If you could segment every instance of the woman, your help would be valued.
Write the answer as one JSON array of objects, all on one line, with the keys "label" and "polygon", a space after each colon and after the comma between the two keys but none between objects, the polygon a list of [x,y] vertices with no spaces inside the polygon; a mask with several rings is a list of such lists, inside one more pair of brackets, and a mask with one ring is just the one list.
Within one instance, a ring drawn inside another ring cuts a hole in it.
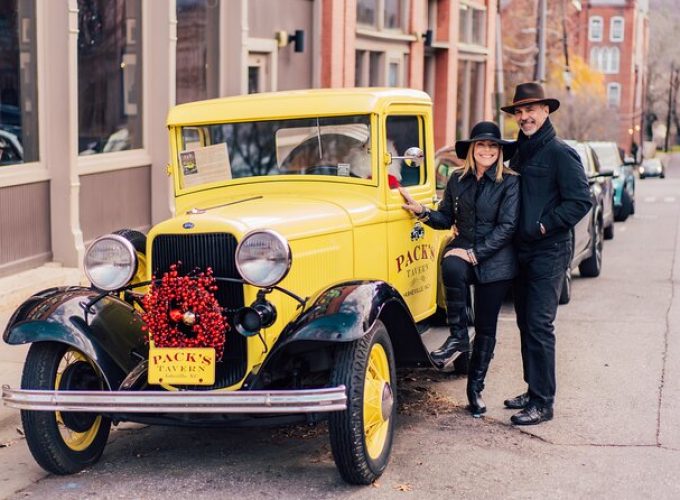
[{"label": "woman", "polygon": [[457,141],[456,148],[457,157],[465,159],[463,166],[455,169],[448,181],[443,200],[436,211],[432,211],[415,201],[406,190],[399,189],[406,202],[402,207],[413,213],[419,219],[435,229],[447,229],[454,226],[454,236],[445,248],[442,263],[442,277],[446,292],[447,320],[451,334],[441,347],[430,354],[432,361],[443,368],[451,364],[453,355],[470,351],[468,328],[467,308],[470,285],[474,283],[475,327],[476,334],[468,373],[467,394],[470,410],[476,417],[485,412],[486,407],[481,397],[486,373],[494,352],[498,315],[503,301],[517,272],[517,261],[512,242],[518,219],[519,207],[519,180],[516,173],[502,164],[515,153],[515,142],[502,140],[498,127],[492,122],[480,122],[473,127],[470,140]]}]

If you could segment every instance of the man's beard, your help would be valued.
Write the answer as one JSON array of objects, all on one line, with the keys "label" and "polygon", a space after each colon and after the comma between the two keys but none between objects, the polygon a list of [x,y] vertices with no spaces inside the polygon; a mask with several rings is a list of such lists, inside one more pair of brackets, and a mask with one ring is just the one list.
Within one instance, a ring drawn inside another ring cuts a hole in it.
[{"label": "man's beard", "polygon": [[524,127],[520,126],[520,128],[524,134],[525,135],[528,137],[530,137],[536,133],[538,131],[539,127],[535,126],[535,122],[534,124],[534,128],[532,128],[530,132],[525,131]]}]

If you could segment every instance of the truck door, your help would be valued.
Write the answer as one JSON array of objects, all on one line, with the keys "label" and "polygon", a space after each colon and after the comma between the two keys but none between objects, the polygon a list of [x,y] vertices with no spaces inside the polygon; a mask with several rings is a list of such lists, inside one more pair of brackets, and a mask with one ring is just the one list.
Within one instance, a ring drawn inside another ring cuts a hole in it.
[{"label": "truck door", "polygon": [[[433,138],[429,111],[408,113],[393,109],[385,118],[380,140],[384,153],[379,164],[381,182],[385,185],[387,216],[388,269],[389,281],[402,294],[416,321],[422,320],[434,312],[436,308],[439,242],[446,232],[436,231],[422,223],[402,207],[404,200],[398,190],[398,186],[404,187],[419,202],[434,209],[435,189]],[[409,165],[403,160],[388,161],[390,157],[403,156],[407,149],[414,146],[423,150],[425,159],[421,166]]]}]

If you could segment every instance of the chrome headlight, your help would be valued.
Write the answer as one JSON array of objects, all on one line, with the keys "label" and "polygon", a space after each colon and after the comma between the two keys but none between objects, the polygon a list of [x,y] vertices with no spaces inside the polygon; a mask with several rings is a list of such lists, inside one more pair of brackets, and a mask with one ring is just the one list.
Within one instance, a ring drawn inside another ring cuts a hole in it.
[{"label": "chrome headlight", "polygon": [[245,281],[252,285],[260,287],[270,287],[280,282],[287,274],[290,268],[292,260],[290,248],[286,239],[275,231],[269,230],[255,230],[245,235],[237,247],[235,256],[237,269]]},{"label": "chrome headlight", "polygon": [[118,235],[109,234],[96,239],[87,249],[84,259],[84,271],[87,277],[94,287],[103,291],[112,291],[122,288],[130,282],[136,273],[138,263],[135,249],[128,240]]}]

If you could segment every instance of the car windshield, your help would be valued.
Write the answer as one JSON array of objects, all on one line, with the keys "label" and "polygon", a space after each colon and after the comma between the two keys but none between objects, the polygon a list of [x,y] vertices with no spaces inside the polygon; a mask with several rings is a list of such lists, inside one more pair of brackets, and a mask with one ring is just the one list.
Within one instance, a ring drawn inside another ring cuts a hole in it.
[{"label": "car windshield", "polygon": [[606,145],[591,144],[591,146],[596,153],[601,166],[608,170],[612,170],[616,174],[621,174],[621,166],[622,162],[618,151],[615,146],[611,147]]},{"label": "car windshield", "polygon": [[293,175],[322,175],[371,178],[370,136],[370,115],[353,115],[340,117],[319,117],[299,119],[259,121],[213,124],[181,128],[181,146],[178,158],[183,187],[247,177]]}]

